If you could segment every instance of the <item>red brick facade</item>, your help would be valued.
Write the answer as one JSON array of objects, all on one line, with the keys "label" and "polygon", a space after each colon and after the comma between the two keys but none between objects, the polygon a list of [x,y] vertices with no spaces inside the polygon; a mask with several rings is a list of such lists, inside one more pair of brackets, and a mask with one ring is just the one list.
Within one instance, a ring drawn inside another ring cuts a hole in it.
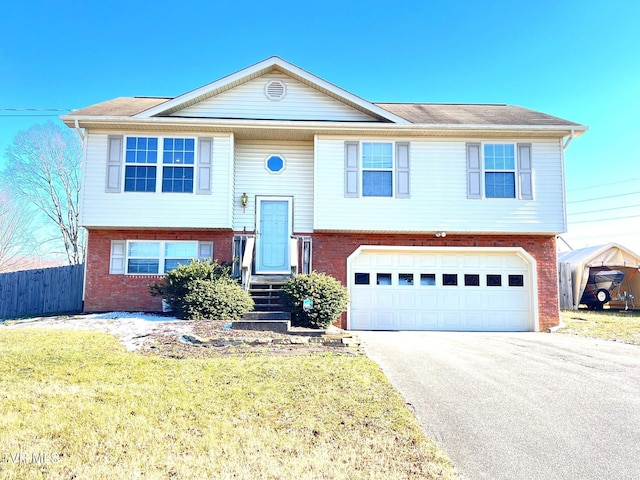
[{"label": "red brick facade", "polygon": [[[346,258],[361,245],[421,246],[474,247],[522,247],[537,261],[537,270],[539,321],[539,330],[543,331],[559,323],[558,284],[555,236],[506,236],[478,235],[450,236],[439,238],[433,235],[399,234],[365,234],[343,233],[314,233],[313,238],[313,269],[330,274],[346,284]],[[346,328],[346,316],[342,316],[341,326]]]},{"label": "red brick facade", "polygon": [[214,241],[214,257],[227,262],[231,260],[233,235],[228,231],[180,231],[154,230],[150,231],[130,230],[89,230],[88,235],[88,244],[86,266],[84,311],[89,312],[114,311],[161,311],[161,299],[150,295],[147,285],[162,278],[162,275],[114,275],[109,273],[111,240],[187,240]]},{"label": "red brick facade", "polygon": [[[437,237],[431,235],[395,234],[315,233],[313,237],[313,269],[330,274],[346,285],[346,259],[361,245],[419,246],[476,247],[522,247],[537,261],[539,329],[543,331],[559,323],[558,290],[555,236],[516,235],[512,236],[476,235]],[[161,275],[109,275],[111,240],[194,240],[214,242],[214,257],[221,262],[230,262],[232,258],[232,242],[233,234],[229,231],[185,231],[181,232],[162,230],[145,231],[131,230],[90,230],[88,240],[88,251],[86,267],[86,288],[84,309],[88,312],[115,310],[140,311],[161,311],[161,300],[149,294],[147,285],[161,278]],[[341,324],[346,328],[346,317],[343,316]]]}]

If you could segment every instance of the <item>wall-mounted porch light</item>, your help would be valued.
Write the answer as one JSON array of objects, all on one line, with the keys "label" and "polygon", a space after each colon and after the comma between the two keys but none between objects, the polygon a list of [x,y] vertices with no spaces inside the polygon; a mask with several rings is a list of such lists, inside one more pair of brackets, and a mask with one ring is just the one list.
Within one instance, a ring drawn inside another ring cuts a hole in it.
[{"label": "wall-mounted porch light", "polygon": [[246,193],[243,193],[241,197],[241,205],[243,209],[243,213],[244,211],[245,213],[248,202],[248,197]]}]

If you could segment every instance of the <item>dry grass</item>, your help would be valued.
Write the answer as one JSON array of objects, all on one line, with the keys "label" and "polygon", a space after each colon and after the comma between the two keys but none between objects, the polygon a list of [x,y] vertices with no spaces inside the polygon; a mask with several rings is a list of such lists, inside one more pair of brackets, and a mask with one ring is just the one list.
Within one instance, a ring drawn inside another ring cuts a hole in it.
[{"label": "dry grass", "polygon": [[630,311],[606,310],[598,311],[582,310],[574,311],[569,310],[561,312],[562,319],[564,326],[558,332],[583,336],[588,337],[592,337],[640,345],[640,311]]},{"label": "dry grass", "polygon": [[457,478],[455,470],[445,456],[426,438],[396,392],[373,362],[362,356],[315,354],[286,357],[232,356],[207,359],[176,359],[127,353],[111,335],[93,332],[30,329],[0,331],[0,425],[0,478],[30,479],[34,478],[185,479],[198,478],[241,479],[361,479]]}]

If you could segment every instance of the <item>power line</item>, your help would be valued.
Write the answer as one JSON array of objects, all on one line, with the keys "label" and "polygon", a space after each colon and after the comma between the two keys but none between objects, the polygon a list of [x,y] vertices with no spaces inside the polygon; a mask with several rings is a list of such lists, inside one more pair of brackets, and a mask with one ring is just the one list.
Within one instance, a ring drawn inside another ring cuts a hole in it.
[{"label": "power line", "polygon": [[25,111],[28,112],[41,112],[45,111],[50,112],[54,112],[71,111],[71,109],[49,108],[0,108],[0,111],[4,111],[21,112]]},{"label": "power line", "polygon": [[571,192],[578,191],[587,190],[604,186],[608,186],[617,185],[624,183],[636,182],[640,182],[640,178],[633,178],[635,179],[630,179],[622,180],[610,183],[593,185],[594,186],[588,186],[571,189],[567,190],[567,192]]},{"label": "power line", "polygon": [[640,204],[635,204],[637,205],[632,205],[616,207],[608,208],[604,209],[594,210],[584,212],[568,213],[568,215],[579,215],[586,214],[603,212],[617,210],[639,207],[640,207]]},{"label": "power line", "polygon": [[0,114],[0,117],[12,118],[19,117],[26,117],[30,118],[43,117],[57,117],[60,115],[58,114]]},{"label": "power line", "polygon": [[51,108],[0,108],[0,117],[55,117],[59,116],[59,113],[53,113],[56,112],[71,112],[71,109]]},{"label": "power line", "polygon": [[640,192],[640,191],[636,191],[634,192],[630,192],[626,193],[600,197],[596,197],[588,199],[569,201],[566,203],[569,204],[581,203],[586,202],[600,200],[612,198],[622,197],[623,196],[639,194]]},{"label": "power line", "polygon": [[568,221],[569,224],[592,223],[597,222],[604,222],[609,221],[626,219],[635,218],[640,218],[640,215],[633,215],[629,216],[615,217],[603,219],[585,220],[573,222],[572,221]]}]

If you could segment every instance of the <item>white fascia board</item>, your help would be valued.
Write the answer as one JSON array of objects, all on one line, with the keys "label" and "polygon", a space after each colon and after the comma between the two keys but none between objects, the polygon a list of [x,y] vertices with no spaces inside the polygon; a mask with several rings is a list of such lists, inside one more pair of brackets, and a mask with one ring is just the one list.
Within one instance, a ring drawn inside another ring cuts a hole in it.
[{"label": "white fascia board", "polygon": [[200,97],[205,97],[217,90],[245,79],[249,80],[254,76],[267,72],[276,67],[284,72],[301,78],[319,90],[325,90],[347,103],[352,103],[369,112],[398,124],[411,124],[407,120],[369,102],[318,77],[278,57],[271,57],[263,61],[179,96],[162,104],[134,115],[132,118],[149,118],[180,107]]},{"label": "white fascia board", "polygon": [[206,126],[213,127],[269,129],[278,128],[296,130],[312,130],[324,132],[345,132],[378,130],[386,130],[403,134],[427,134],[450,133],[455,131],[464,132],[469,135],[480,135],[491,132],[504,132],[506,136],[511,132],[527,132],[531,134],[549,132],[558,132],[559,136],[564,136],[569,130],[574,130],[574,138],[587,131],[587,126],[582,129],[560,125],[471,125],[449,124],[400,124],[368,122],[336,122],[293,120],[256,120],[171,117],[160,117],[142,118],[126,116],[80,116],[66,115],[60,117],[65,124],[73,126],[77,120],[82,128],[84,123],[103,124],[107,127],[114,124],[129,124],[133,126],[166,127],[174,126],[179,127],[191,126],[196,128]]}]

